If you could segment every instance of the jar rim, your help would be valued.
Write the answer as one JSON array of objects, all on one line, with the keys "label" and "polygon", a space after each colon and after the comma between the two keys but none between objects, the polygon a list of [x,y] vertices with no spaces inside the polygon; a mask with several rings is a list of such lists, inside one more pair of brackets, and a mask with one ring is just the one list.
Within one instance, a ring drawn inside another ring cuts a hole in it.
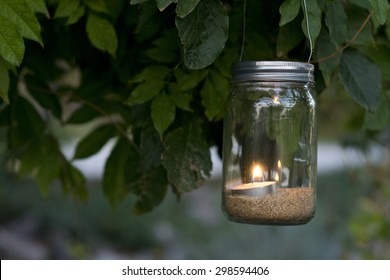
[{"label": "jar rim", "polygon": [[284,81],[307,82],[314,83],[314,65],[309,63],[289,61],[242,61],[234,64],[232,68],[232,82],[259,81]]}]

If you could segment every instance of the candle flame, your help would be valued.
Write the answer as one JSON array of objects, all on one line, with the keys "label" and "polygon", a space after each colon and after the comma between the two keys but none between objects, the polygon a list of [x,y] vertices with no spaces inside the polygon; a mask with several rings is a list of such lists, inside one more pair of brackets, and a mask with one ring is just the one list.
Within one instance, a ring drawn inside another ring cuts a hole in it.
[{"label": "candle flame", "polygon": [[261,179],[262,175],[262,171],[259,165],[257,165],[253,168],[252,177],[253,181],[257,180],[259,181]]},{"label": "candle flame", "polygon": [[275,179],[275,181],[278,182],[279,180],[279,176],[276,172]]},{"label": "candle flame", "polygon": [[274,104],[280,104],[279,99],[279,97],[278,96],[274,96],[273,101]]},{"label": "candle flame", "polygon": [[282,165],[281,166],[281,162],[282,161],[278,160],[277,165],[278,165],[278,169],[281,169]]}]

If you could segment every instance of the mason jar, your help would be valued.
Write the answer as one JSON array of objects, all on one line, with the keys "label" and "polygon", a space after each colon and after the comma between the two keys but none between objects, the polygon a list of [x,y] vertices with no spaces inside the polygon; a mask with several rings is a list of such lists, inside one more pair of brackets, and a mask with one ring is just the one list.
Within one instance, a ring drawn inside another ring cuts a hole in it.
[{"label": "mason jar", "polygon": [[314,65],[307,63],[279,61],[246,61],[237,63],[233,66],[232,83],[232,89],[224,118],[223,153],[223,178],[222,207],[225,214],[230,221],[255,224],[282,225],[291,225],[304,224],[311,220],[315,214],[316,204],[317,129],[316,124],[316,105],[314,93]]}]

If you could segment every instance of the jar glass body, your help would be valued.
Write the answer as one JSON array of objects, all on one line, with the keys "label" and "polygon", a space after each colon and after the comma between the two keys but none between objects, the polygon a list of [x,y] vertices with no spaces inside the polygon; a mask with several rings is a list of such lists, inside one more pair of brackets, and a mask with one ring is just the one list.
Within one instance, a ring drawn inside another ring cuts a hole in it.
[{"label": "jar glass body", "polygon": [[294,224],[303,224],[311,220],[315,212],[317,149],[316,104],[313,92],[313,84],[309,82],[254,81],[233,83],[233,87],[227,107],[224,120],[222,208],[226,216],[232,221],[257,224],[283,225]]}]

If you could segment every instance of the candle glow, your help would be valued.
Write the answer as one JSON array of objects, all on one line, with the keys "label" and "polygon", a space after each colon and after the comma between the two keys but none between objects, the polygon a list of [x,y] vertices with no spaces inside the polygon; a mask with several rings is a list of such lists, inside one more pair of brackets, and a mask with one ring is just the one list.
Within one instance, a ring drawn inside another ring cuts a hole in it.
[{"label": "candle glow", "polygon": [[259,165],[257,165],[253,168],[252,175],[252,181],[260,181],[262,176],[262,171]]},{"label": "candle glow", "polygon": [[231,191],[233,195],[256,196],[263,196],[271,194],[275,192],[276,188],[275,181],[265,181],[264,174],[262,168],[258,165],[254,165],[252,169],[252,182],[249,183],[236,185],[231,187]]}]

